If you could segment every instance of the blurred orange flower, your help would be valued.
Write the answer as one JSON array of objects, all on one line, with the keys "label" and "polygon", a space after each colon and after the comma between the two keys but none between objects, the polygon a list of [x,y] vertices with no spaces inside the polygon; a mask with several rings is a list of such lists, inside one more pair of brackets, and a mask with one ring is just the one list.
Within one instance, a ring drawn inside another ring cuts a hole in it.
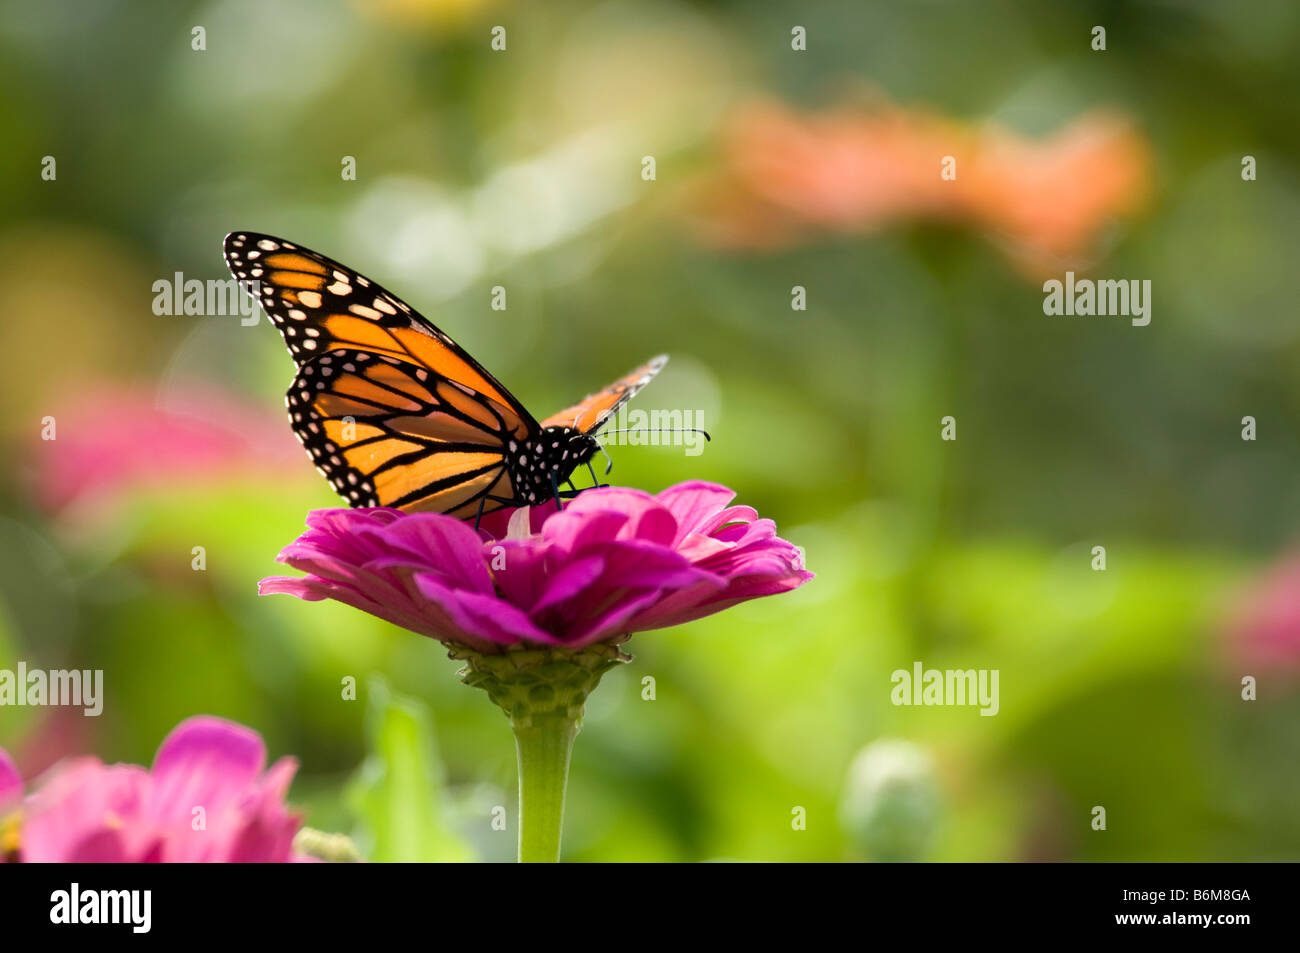
[{"label": "blurred orange flower", "polygon": [[[1048,139],[1034,142],[990,123],[972,125],[883,103],[870,108],[840,107],[805,117],[776,102],[758,102],[739,109],[728,121],[721,136],[721,168],[701,182],[696,223],[706,244],[737,249],[783,248],[807,239],[817,232],[862,233],[909,221],[937,221],[967,224],[996,238],[1017,265],[1036,277],[1083,263],[1092,254],[1104,225],[1140,210],[1151,194],[1152,161],[1148,142],[1124,119],[1100,112],[1082,116]],[[947,156],[954,174],[943,176]]]}]

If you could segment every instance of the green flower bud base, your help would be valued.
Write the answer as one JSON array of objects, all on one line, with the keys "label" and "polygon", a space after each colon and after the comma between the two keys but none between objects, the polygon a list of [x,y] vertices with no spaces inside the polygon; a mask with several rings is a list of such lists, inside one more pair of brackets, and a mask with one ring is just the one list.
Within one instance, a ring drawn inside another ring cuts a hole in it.
[{"label": "green flower bud base", "polygon": [[509,718],[516,738],[519,774],[519,862],[558,862],[571,747],[580,727],[586,699],[609,669],[632,659],[612,644],[598,644],[575,652],[556,649],[516,649],[493,655],[482,654],[458,645],[449,646],[450,657],[467,662],[459,674],[466,685],[483,689]]}]

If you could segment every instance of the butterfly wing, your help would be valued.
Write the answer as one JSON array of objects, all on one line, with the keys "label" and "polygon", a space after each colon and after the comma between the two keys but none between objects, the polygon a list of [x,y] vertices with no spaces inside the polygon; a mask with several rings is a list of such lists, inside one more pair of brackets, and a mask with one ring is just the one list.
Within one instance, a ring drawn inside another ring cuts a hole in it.
[{"label": "butterfly wing", "polygon": [[591,434],[656,376],[668,361],[667,355],[659,355],[601,390],[588,396],[578,403],[546,418],[541,423],[541,427],[560,426],[573,428],[585,434]]},{"label": "butterfly wing", "polygon": [[236,279],[256,285],[258,301],[280,333],[300,370],[318,356],[340,348],[394,358],[470,388],[510,422],[511,429],[520,440],[533,436],[540,429],[526,409],[488,372],[448,336],[396,296],[364,276],[323,255],[276,237],[254,232],[234,232],[226,237],[224,248],[226,263]]},{"label": "butterfly wing", "polygon": [[330,258],[275,237],[251,231],[228,234],[224,246],[227,265],[238,280],[248,283],[283,338],[299,370],[286,397],[293,429],[320,471],[351,506],[389,506],[409,511],[430,510],[464,517],[498,508],[516,496],[504,459],[511,442],[535,440],[541,427],[507,389],[443,332],[385,288]]},{"label": "butterfly wing", "polygon": [[470,388],[428,369],[390,356],[341,347],[304,363],[286,397],[293,428],[319,470],[352,506],[388,506],[410,511],[430,510],[464,518],[496,509],[515,498],[504,455],[514,436],[510,420]]}]

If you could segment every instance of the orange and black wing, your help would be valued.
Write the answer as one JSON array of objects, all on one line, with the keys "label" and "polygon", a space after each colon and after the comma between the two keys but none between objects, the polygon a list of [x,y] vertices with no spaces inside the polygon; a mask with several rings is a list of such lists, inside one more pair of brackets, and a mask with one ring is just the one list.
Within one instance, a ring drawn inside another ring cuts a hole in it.
[{"label": "orange and black wing", "polygon": [[276,237],[252,232],[233,232],[225,240],[225,257],[231,272],[253,292],[283,338],[299,370],[286,397],[293,429],[320,471],[351,505],[437,511],[465,517],[497,508],[515,497],[504,458],[511,444],[535,439],[541,428],[523,406],[498,381],[443,332],[377,283],[322,255]]},{"label": "orange and black wing", "polygon": [[300,369],[322,353],[345,348],[410,363],[470,388],[506,416],[517,419],[513,428],[521,440],[536,433],[538,426],[523,406],[493,376],[441,330],[392,293],[359,273],[318,253],[276,237],[253,232],[233,232],[225,238],[224,251],[228,267],[237,279],[247,284],[283,338],[290,353]]},{"label": "orange and black wing", "polygon": [[563,426],[575,429],[585,434],[591,434],[622,406],[655,377],[668,361],[667,355],[659,355],[633,371],[615,381],[602,390],[588,396],[578,403],[548,417],[541,422],[541,427]]},{"label": "orange and black wing", "polygon": [[505,457],[515,437],[511,421],[475,391],[440,374],[390,356],[341,347],[304,363],[286,398],[293,428],[321,473],[352,506],[385,506],[410,511],[434,511],[465,518],[509,504],[515,497]]}]

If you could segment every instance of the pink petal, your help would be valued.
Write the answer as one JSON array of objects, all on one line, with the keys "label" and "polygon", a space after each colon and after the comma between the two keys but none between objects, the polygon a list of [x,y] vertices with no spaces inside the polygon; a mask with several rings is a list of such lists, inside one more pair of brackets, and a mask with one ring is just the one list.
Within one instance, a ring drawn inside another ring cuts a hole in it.
[{"label": "pink petal", "polygon": [[535,616],[541,612],[575,597],[597,582],[606,570],[606,561],[598,556],[588,556],[570,563],[562,568],[550,580],[549,585],[543,596],[530,608],[530,614]]},{"label": "pink petal", "polygon": [[549,644],[558,641],[555,637],[536,626],[522,610],[491,595],[448,588],[433,576],[421,573],[415,575],[414,579],[422,593],[446,613],[458,631],[471,638],[476,638],[499,644],[513,644],[523,640]]},{"label": "pink petal", "polygon": [[128,853],[121,834],[117,829],[101,828],[90,833],[69,847],[65,854],[58,860],[65,863],[128,863],[134,860]]},{"label": "pink petal", "polygon": [[419,513],[411,514],[372,534],[372,538],[399,554],[406,553],[424,569],[435,568],[460,586],[481,592],[492,592],[492,583],[482,552],[482,541],[469,525],[459,520],[439,514]]},{"label": "pink petal", "polygon": [[97,758],[85,757],[62,762],[40,779],[35,790],[26,800],[23,811],[22,855],[25,862],[65,862],[81,850],[84,842],[102,829],[122,829],[140,814],[148,793],[149,775],[142,767],[125,765],[105,766]]},{"label": "pink petal", "polygon": [[23,788],[22,780],[12,759],[4,749],[0,747],[0,810],[21,798]]},{"label": "pink petal", "polygon": [[617,538],[630,519],[629,514],[612,510],[577,511],[572,506],[548,520],[543,529],[542,537],[545,541],[568,553],[575,553],[594,543],[609,541]]},{"label": "pink petal", "polygon": [[723,509],[736,496],[733,491],[722,485],[701,481],[688,481],[668,488],[659,493],[657,498],[675,517],[678,530],[674,543],[678,543],[689,534],[702,531],[701,527],[713,516]]},{"label": "pink petal", "polygon": [[154,788],[152,794],[153,809],[161,816],[190,817],[194,807],[202,807],[210,815],[235,798],[258,778],[265,765],[265,748],[257,732],[236,723],[210,716],[197,716],[185,720],[169,734],[158,751],[153,768]]}]

